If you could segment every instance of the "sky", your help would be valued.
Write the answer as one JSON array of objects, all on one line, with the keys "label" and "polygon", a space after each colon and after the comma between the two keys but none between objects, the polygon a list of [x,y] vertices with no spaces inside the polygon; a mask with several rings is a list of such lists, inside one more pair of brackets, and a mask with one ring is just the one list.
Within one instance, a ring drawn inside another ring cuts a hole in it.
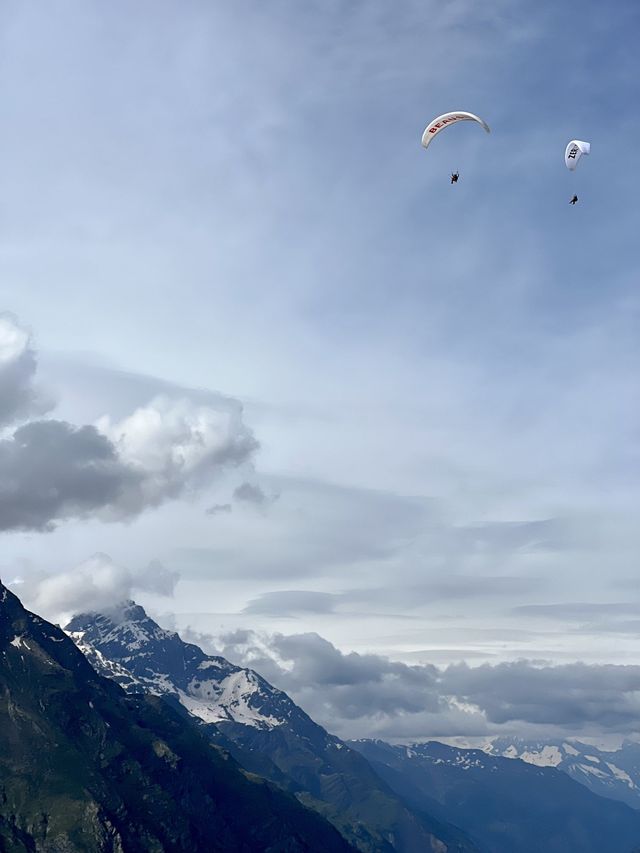
[{"label": "sky", "polygon": [[[36,611],[61,623],[72,613],[132,596],[163,624],[262,671],[338,735],[415,738],[504,732],[589,735],[635,734],[640,710],[640,464],[638,214],[640,179],[633,153],[640,131],[640,9],[636,2],[564,4],[518,0],[277,1],[112,3],[8,1],[0,9],[0,576]],[[489,122],[491,135],[468,122],[445,130],[425,152],[419,138],[433,116],[454,109],[472,110]],[[592,152],[572,174],[564,168],[564,146],[574,137],[592,142]]]}]

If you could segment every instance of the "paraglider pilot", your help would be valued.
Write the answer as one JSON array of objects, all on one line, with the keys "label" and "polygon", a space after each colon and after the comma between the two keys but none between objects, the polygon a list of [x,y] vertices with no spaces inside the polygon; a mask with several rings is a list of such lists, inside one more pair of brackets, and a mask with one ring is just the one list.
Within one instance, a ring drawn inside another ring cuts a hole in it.
[{"label": "paraglider pilot", "polygon": [[574,205],[576,204],[578,200],[578,196],[574,194],[574,195],[570,201],[569,203],[572,205]]},{"label": "paraglider pilot", "polygon": [[457,183],[459,177],[459,173],[457,172],[451,174],[451,184]]}]

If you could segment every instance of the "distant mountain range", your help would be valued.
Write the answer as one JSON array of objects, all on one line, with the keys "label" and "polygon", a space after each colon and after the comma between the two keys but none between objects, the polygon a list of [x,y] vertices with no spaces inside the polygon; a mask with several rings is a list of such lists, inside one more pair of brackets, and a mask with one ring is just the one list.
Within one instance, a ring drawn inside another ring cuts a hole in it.
[{"label": "distant mountain range", "polygon": [[605,751],[575,739],[554,741],[550,740],[536,741],[501,737],[493,739],[483,748],[488,754],[514,758],[542,767],[553,767],[565,773],[597,794],[626,803],[636,809],[640,809],[640,743],[626,740],[620,749],[612,751]]},{"label": "distant mountain range", "polygon": [[424,807],[444,821],[452,819],[472,837],[481,849],[490,853],[619,853],[630,853],[639,845],[640,813],[621,803],[599,797],[555,768],[487,754],[481,750],[459,749],[434,741],[410,746],[393,746],[380,741],[363,740],[350,743],[363,754],[383,779],[411,805]]}]

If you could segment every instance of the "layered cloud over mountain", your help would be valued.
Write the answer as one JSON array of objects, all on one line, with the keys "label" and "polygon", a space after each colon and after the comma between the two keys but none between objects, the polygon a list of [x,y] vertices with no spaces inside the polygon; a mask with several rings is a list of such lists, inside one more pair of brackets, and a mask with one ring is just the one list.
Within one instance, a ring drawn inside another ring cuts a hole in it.
[{"label": "layered cloud over mountain", "polygon": [[[251,669],[235,667],[223,657],[207,655],[195,644],[183,642],[177,633],[162,629],[135,602],[126,602],[106,612],[79,614],[65,629],[98,672],[115,680],[130,693],[151,692],[181,706],[202,723],[214,742],[223,744],[246,769],[267,777],[326,815],[364,853],[390,849],[404,851],[424,849],[426,828],[453,843],[446,850],[467,850],[464,839],[432,818],[462,827],[483,851],[536,853],[541,849],[628,852],[639,832],[638,790],[628,770],[637,778],[637,749],[608,755],[579,744],[529,744],[513,739],[487,739],[485,751],[459,749],[436,742],[393,747],[381,741],[360,740],[346,744],[322,728],[287,696]],[[324,645],[325,656],[310,652],[314,637],[288,638],[277,644],[281,669],[300,670],[319,690],[352,684],[370,704],[369,715],[383,710],[379,697],[372,696],[368,686],[385,678],[398,689],[403,665],[387,662],[385,670],[374,656],[342,655],[315,637],[315,646]],[[447,672],[413,666],[413,686],[417,701],[433,716],[456,705],[456,696],[446,695]],[[369,724],[361,708],[352,708],[358,724]],[[408,707],[405,697],[384,711]],[[353,748],[364,755],[372,766],[358,760]],[[346,710],[334,707],[333,723]],[[402,798],[404,805],[389,796],[389,788]],[[433,700],[427,708],[425,689],[430,690]],[[445,849],[432,842],[427,849]],[[376,774],[390,787],[381,786]],[[235,638],[246,644],[247,636]]]},{"label": "layered cloud over mountain", "polygon": [[529,661],[475,666],[460,664],[442,668],[430,665],[410,665],[376,654],[345,653],[317,634],[280,635],[259,635],[251,631],[238,631],[217,640],[221,653],[235,662],[253,666],[276,685],[290,694],[316,719],[344,737],[355,737],[357,732],[403,741],[432,737],[473,736],[502,732],[542,732],[601,736],[607,733],[635,733],[640,709],[640,666],[568,664],[556,666]]},{"label": "layered cloud over mountain", "polygon": [[[241,666],[252,668],[291,696],[316,720],[342,737],[380,737],[400,741],[419,740],[432,737],[480,736],[516,734],[528,737],[596,737],[634,734],[640,712],[640,665],[568,663],[557,665],[542,661],[520,660],[514,662],[437,665],[423,661],[412,663],[374,652],[345,651],[317,632],[291,633],[258,631],[246,628],[215,635],[182,626],[179,631],[186,639]],[[160,623],[172,629],[184,621],[165,611],[177,602],[168,600],[181,580],[180,573],[157,560],[131,570],[103,554],[97,554],[70,570],[46,573],[28,573],[12,586],[28,605],[54,621],[66,622],[74,613],[108,609],[139,595],[155,603]],[[331,614],[336,598],[327,594],[299,591],[285,596],[282,606],[306,619]],[[273,609],[269,597],[264,595],[237,617],[249,625]]]}]

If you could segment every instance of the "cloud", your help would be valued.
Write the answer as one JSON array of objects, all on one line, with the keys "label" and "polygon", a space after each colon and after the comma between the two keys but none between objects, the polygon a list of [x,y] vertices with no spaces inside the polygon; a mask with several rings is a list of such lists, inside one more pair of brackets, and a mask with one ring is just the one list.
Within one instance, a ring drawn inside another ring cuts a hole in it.
[{"label": "cloud", "polygon": [[342,652],[316,633],[289,635],[276,634],[267,637],[244,631],[238,631],[220,638],[216,645],[226,657],[255,669],[277,686],[289,693],[312,716],[332,731],[353,736],[364,736],[371,732],[373,721],[422,712],[441,714],[447,710],[449,703],[438,691],[438,670],[431,666],[409,666],[378,655]]},{"label": "cloud", "polygon": [[34,415],[42,414],[51,407],[51,403],[34,384],[34,380],[37,364],[30,333],[20,325],[14,317],[7,313],[0,313],[0,426]]},{"label": "cloud", "polygon": [[[107,521],[130,519],[150,508],[207,486],[221,470],[247,462],[259,445],[243,420],[241,404],[228,398],[196,399],[159,395],[117,422],[105,415],[94,425],[77,426],[63,420],[31,420],[0,439],[0,531],[21,530],[50,530],[62,520],[95,516]],[[45,403],[32,384],[37,363],[29,335],[10,315],[0,315],[0,425],[22,417],[28,418],[43,410]]]},{"label": "cloud", "polygon": [[247,460],[258,447],[257,441],[242,421],[242,411],[239,405],[222,409],[197,404],[186,398],[174,400],[162,395],[121,421],[113,424],[107,415],[97,422],[98,429],[112,441],[121,460],[142,474],[141,503],[145,505],[158,505],[168,498],[179,496],[185,490],[195,488],[208,482],[215,470],[227,466],[236,466]]},{"label": "cloud", "polygon": [[[215,382],[274,404],[274,413],[257,417],[270,471],[340,483],[350,489],[287,494],[265,515],[244,504],[212,518],[176,504],[121,530],[120,550],[198,548],[190,602],[203,602],[206,578],[219,579],[215,608],[230,610],[268,590],[310,588],[339,594],[347,586],[372,585],[371,604],[427,602],[430,638],[444,627],[454,648],[476,641],[478,626],[500,630],[516,604],[545,600],[531,591],[495,581],[496,603],[488,598],[491,583],[472,578],[541,574],[554,588],[554,599],[599,599],[601,579],[634,572],[638,540],[634,519],[623,536],[599,533],[598,553],[570,540],[573,531],[481,526],[479,522],[629,511],[637,506],[638,296],[633,270],[635,172],[602,167],[638,121],[625,110],[612,110],[599,158],[587,164],[585,195],[600,202],[580,208],[569,226],[567,202],[556,204],[560,166],[546,136],[553,125],[561,136],[574,118],[547,94],[559,78],[584,123],[595,122],[605,92],[629,102],[634,84],[631,11],[611,17],[602,39],[592,39],[604,13],[573,16],[569,7],[550,11],[545,4],[411,1],[399,10],[380,0],[366,4],[286,2],[242,16],[221,4],[170,12],[166,3],[142,30],[109,10],[97,28],[94,2],[80,15],[16,13],[2,74],[4,139],[13,165],[3,185],[6,245],[2,271],[25,311],[32,304],[51,348],[69,347],[69,305],[75,306],[73,346],[195,383]],[[445,105],[463,91],[501,132],[482,139],[463,127],[426,158],[418,138],[431,113],[424,92]],[[181,389],[138,384],[114,406],[105,374],[68,389],[91,410],[59,417],[72,424],[92,424],[105,411],[116,424],[160,393],[179,400]],[[84,555],[88,538],[107,551],[112,530],[82,524],[82,531],[41,544],[42,537],[13,536],[7,547],[45,564],[53,545]],[[377,618],[366,627],[345,618],[343,640],[375,645],[380,633],[396,633],[397,648],[423,648],[426,641]],[[144,493],[128,488],[124,514],[177,486],[173,474]],[[450,514],[437,529],[428,508],[413,507],[399,495],[434,495]],[[465,200],[448,192],[446,175],[461,156]],[[549,122],[512,121],[523,99]],[[610,61],[593,80],[594,44]],[[305,417],[275,413],[275,407],[294,402]],[[513,632],[498,644],[503,657],[514,655]],[[547,648],[569,653],[562,639],[548,635]],[[619,642],[596,650],[616,660]],[[114,69],[110,44],[118,40],[121,60]],[[584,97],[585,78],[599,90]],[[623,651],[637,656],[637,641]],[[262,606],[285,607],[273,598]]]},{"label": "cloud", "polygon": [[205,510],[205,514],[210,516],[214,516],[220,514],[227,514],[232,512],[232,508],[231,504],[215,504],[209,507]]},{"label": "cloud", "polygon": [[329,729],[344,737],[384,736],[393,739],[426,739],[433,737],[524,731],[548,734],[627,732],[635,730],[640,709],[640,666],[569,664],[554,666],[527,661],[476,666],[462,664],[439,668],[429,664],[409,665],[375,654],[344,653],[316,633],[288,635],[265,635],[247,631],[236,631],[211,642],[219,652],[234,661],[257,670],[273,683],[290,694],[308,713]]},{"label": "cloud", "polygon": [[505,551],[510,552],[518,549],[531,551],[558,550],[570,547],[572,540],[570,535],[571,527],[566,519],[556,518],[518,522],[491,522],[479,525],[472,525],[460,529],[460,538],[478,549],[489,549],[493,551]]},{"label": "cloud", "polygon": [[637,637],[640,632],[640,603],[636,601],[624,602],[574,602],[522,605],[513,609],[513,613],[519,617],[558,623],[572,634],[593,635],[617,634]]},{"label": "cloud", "polygon": [[518,596],[540,588],[540,579],[502,576],[498,577],[478,577],[463,575],[424,580],[419,584],[404,584],[396,588],[385,586],[354,589],[336,593],[299,590],[282,590],[266,592],[249,601],[243,613],[276,616],[285,616],[303,613],[334,613],[338,611],[353,613],[371,613],[371,606],[383,612],[391,608],[409,610],[426,607],[445,601],[462,601],[475,600],[480,597],[491,598]]},{"label": "cloud", "polygon": [[525,660],[493,666],[485,665],[473,668],[463,664],[448,667],[444,672],[441,681],[443,689],[480,708],[489,721],[500,724],[519,721],[542,725],[564,726],[573,730],[580,730],[590,724],[617,731],[629,731],[637,727],[637,721],[640,714],[640,666],[570,664],[555,666],[536,666]]},{"label": "cloud", "polygon": [[640,616],[640,602],[614,602],[610,603],[602,602],[567,602],[565,603],[557,603],[522,605],[514,608],[514,613],[519,616],[548,619],[563,622],[581,622],[585,620],[594,620],[609,619],[624,616]]},{"label": "cloud", "polygon": [[524,595],[540,588],[541,579],[530,577],[491,576],[452,574],[423,579],[418,583],[412,582],[396,587],[381,587],[349,591],[340,595],[339,602],[346,604],[413,609],[427,606],[445,601],[472,601],[481,598],[501,598]]},{"label": "cloud", "polygon": [[134,587],[138,589],[162,596],[172,597],[177,583],[180,578],[179,572],[169,570],[160,560],[154,559],[149,562],[145,570],[139,573],[134,576]]},{"label": "cloud", "polygon": [[110,441],[92,426],[76,427],[65,422],[50,420],[32,422],[18,429],[11,438],[0,440],[0,531],[20,529],[48,530],[59,520],[73,517],[82,518],[109,507],[116,507],[127,491],[139,491],[142,474],[122,463]]},{"label": "cloud", "polygon": [[330,613],[334,611],[336,605],[340,600],[340,596],[335,594],[311,591],[284,590],[286,591],[264,593],[248,603],[243,612],[249,614],[282,615],[288,615],[298,613]]},{"label": "cloud", "polygon": [[275,499],[268,497],[260,486],[248,482],[244,482],[234,490],[233,497],[238,501],[256,505],[257,506],[263,506]]},{"label": "cloud", "polygon": [[106,610],[132,598],[135,592],[142,591],[164,596],[172,596],[179,577],[178,573],[170,571],[157,560],[151,561],[144,569],[134,572],[116,563],[106,554],[98,553],[70,570],[50,575],[30,575],[24,581],[13,584],[13,588],[27,606],[39,614],[63,624],[75,613]]},{"label": "cloud", "polygon": [[210,572],[211,565],[215,563],[217,572],[233,577],[290,578],[310,575],[319,570],[324,574],[339,572],[343,576],[346,565],[352,568],[351,576],[370,561],[384,561],[392,559],[431,526],[437,510],[433,501],[355,487],[348,487],[316,480],[269,476],[269,490],[281,495],[271,506],[267,519],[263,512],[233,513],[220,524],[220,532],[213,543],[205,546],[189,543],[176,549],[173,555],[183,563],[185,573],[197,577]]}]

